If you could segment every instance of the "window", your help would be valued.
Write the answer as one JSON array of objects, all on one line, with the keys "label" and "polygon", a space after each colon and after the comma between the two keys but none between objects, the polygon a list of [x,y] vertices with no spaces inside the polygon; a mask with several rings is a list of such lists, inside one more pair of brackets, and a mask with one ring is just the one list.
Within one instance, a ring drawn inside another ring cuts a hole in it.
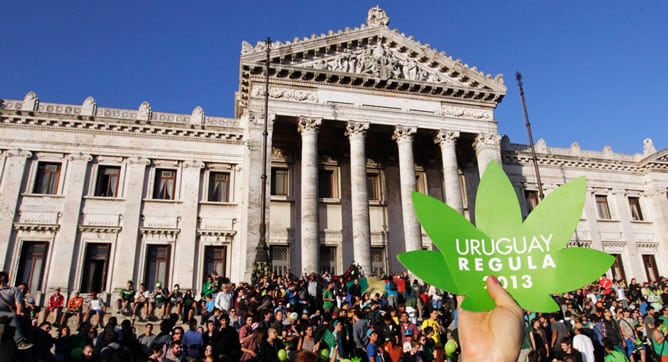
[{"label": "window", "polygon": [[377,248],[371,248],[371,275],[382,276],[385,272],[385,249],[381,247],[380,248],[376,247]]},{"label": "window", "polygon": [[612,276],[614,280],[621,280],[626,281],[626,278],[624,269],[621,256],[620,254],[610,254],[615,257],[615,260],[612,266],[611,265]]},{"label": "window", "polygon": [[278,275],[282,275],[290,270],[289,251],[289,247],[285,246],[270,246],[270,258],[272,267],[272,271]]},{"label": "window", "polygon": [[377,173],[369,173],[367,175],[368,199],[374,201],[381,201],[381,188],[380,175]]},{"label": "window", "polygon": [[170,257],[170,246],[166,245],[149,245],[146,259],[145,282],[148,289],[152,288],[156,282],[160,282],[164,285],[169,285],[168,280]]},{"label": "window", "polygon": [[320,271],[321,273],[326,271],[333,275],[336,274],[336,247],[332,247],[320,246],[320,258],[319,262],[320,266]]},{"label": "window", "polygon": [[120,176],[120,167],[116,166],[100,166],[98,169],[98,173],[96,183],[95,192],[95,196],[102,197],[118,197],[118,191]]},{"label": "window", "polygon": [[87,293],[94,292],[98,293],[106,289],[107,274],[109,262],[110,250],[110,244],[98,243],[89,243],[87,244],[83,270],[83,274],[80,291]]},{"label": "window", "polygon": [[597,206],[599,220],[600,219],[608,220],[612,218],[611,217],[610,210],[608,204],[607,196],[603,195],[596,195],[595,198]]},{"label": "window", "polygon": [[156,169],[155,178],[154,188],[153,193],[153,199],[169,200],[173,200],[175,198],[176,174],[176,170],[162,169]]},{"label": "window", "polygon": [[229,200],[230,178],[230,174],[226,172],[211,172],[209,178],[209,184],[208,201],[215,202],[228,202]]},{"label": "window", "polygon": [[25,242],[22,247],[16,283],[17,284],[22,282],[26,283],[30,290],[34,292],[35,291],[41,290],[43,276],[46,264],[46,260],[48,245],[46,242]]},{"label": "window", "polygon": [[527,203],[527,212],[531,212],[538,204],[539,201],[538,196],[538,192],[533,190],[526,190],[525,192],[525,196]]},{"label": "window", "polygon": [[275,195],[286,196],[288,195],[288,168],[273,168],[272,166],[271,173],[271,195]]},{"label": "window", "polygon": [[38,194],[57,194],[58,190],[61,167],[61,163],[50,163],[40,162],[38,166],[36,178],[34,186],[33,193]]},{"label": "window", "polygon": [[628,200],[632,218],[632,220],[636,221],[640,221],[644,220],[640,205],[640,201],[639,197],[629,197]]},{"label": "window", "polygon": [[658,270],[656,265],[655,256],[653,255],[642,255],[644,265],[647,277],[650,282],[658,280],[659,276]]},{"label": "window", "polygon": [[319,187],[319,198],[336,198],[338,197],[336,177],[334,170],[328,169],[320,169],[318,177]]},{"label": "window", "polygon": [[220,276],[224,276],[226,268],[226,246],[205,246],[205,258],[204,279],[214,271]]}]

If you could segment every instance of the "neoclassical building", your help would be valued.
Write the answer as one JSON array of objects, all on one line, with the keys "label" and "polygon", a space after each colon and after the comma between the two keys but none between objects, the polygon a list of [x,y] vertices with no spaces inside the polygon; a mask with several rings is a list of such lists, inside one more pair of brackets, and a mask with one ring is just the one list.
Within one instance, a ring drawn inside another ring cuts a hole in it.
[{"label": "neoclassical building", "polygon": [[[88,292],[116,293],[129,279],[152,284],[158,281],[198,290],[212,269],[234,280],[249,280],[260,237],[263,166],[267,175],[266,201],[267,239],[273,270],[298,272],[325,271],[340,273],[354,260],[370,274],[402,270],[394,255],[402,251],[433,247],[413,213],[410,192],[429,193],[472,219],[476,188],[482,171],[491,159],[501,163],[513,182],[525,214],[538,202],[538,188],[529,148],[500,137],[494,111],[507,92],[502,75],[490,76],[389,27],[388,14],[375,6],[362,26],[285,42],[242,44],[239,79],[234,118],[212,117],[196,106],[190,115],[155,112],[147,101],[134,110],[100,107],[91,96],[80,105],[45,103],[30,91],[23,100],[0,99],[0,263],[15,282],[24,281],[40,297],[57,287]],[[648,138],[640,155],[618,154],[607,148],[600,152],[548,147],[542,139],[535,145],[545,194],[572,178],[583,175],[588,177],[587,205],[571,245],[601,249],[618,257],[610,273],[619,278],[654,279],[668,271],[668,149],[657,152]],[[267,163],[263,165],[263,132],[267,118]],[[265,71],[267,56],[270,60],[268,84]]]}]

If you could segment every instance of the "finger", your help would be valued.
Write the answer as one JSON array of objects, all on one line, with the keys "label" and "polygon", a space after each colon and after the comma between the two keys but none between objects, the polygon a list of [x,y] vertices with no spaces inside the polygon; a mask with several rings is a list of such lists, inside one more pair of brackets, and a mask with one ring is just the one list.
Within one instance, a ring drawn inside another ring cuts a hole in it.
[{"label": "finger", "polygon": [[491,297],[494,301],[497,307],[506,307],[519,309],[519,307],[515,301],[512,297],[500,284],[498,280],[494,275],[490,275],[487,279],[486,283],[488,291]]}]

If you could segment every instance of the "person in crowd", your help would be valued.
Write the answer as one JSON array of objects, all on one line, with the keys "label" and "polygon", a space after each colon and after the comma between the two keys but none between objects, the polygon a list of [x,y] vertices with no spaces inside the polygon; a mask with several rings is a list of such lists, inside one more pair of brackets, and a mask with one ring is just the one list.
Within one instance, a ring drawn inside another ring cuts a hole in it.
[{"label": "person in crowd", "polygon": [[[140,283],[137,291],[134,296],[134,304],[132,318],[133,324],[137,317],[141,321],[148,319],[152,312],[151,305],[149,302],[150,297],[150,293],[146,289],[144,283]],[[142,309],[143,311],[143,317],[142,314]]]},{"label": "person in crowd", "polygon": [[54,292],[49,298],[47,306],[44,310],[44,321],[47,321],[50,314],[55,312],[55,315],[53,324],[57,327],[59,322],[60,322],[62,311],[65,305],[65,300],[64,295],[61,294],[61,288],[55,288]]},{"label": "person in crowd", "polygon": [[149,350],[154,341],[156,337],[153,333],[153,324],[149,322],[145,324],[144,329],[144,333],[137,338],[142,347],[142,351],[147,355],[149,354]]},{"label": "person in crowd", "polygon": [[197,302],[190,289],[187,289],[183,296],[183,301],[182,306],[183,304],[182,317],[184,323],[189,323],[194,320],[194,316],[196,315],[198,310],[197,306]]},{"label": "person in crowd", "polygon": [[242,354],[239,336],[235,329],[229,325],[229,316],[223,313],[219,319],[220,326],[218,330],[218,337],[213,345],[214,345],[214,354],[218,359],[223,360],[238,361]]},{"label": "person in crowd", "polygon": [[189,329],[185,333],[183,337],[183,343],[182,348],[184,349],[184,353],[185,357],[189,357],[193,359],[197,359],[201,357],[203,353],[203,348],[204,344],[203,340],[202,335],[197,329],[197,322],[198,321],[194,320],[189,323]]},{"label": "person in crowd", "polygon": [[106,306],[101,298],[97,293],[93,292],[90,296],[88,303],[88,312],[84,318],[84,322],[89,321],[92,325],[92,318],[97,316],[96,323],[100,328],[104,328],[104,317],[106,310]]},{"label": "person in crowd", "polygon": [[278,362],[278,350],[284,349],[284,345],[278,337],[279,337],[277,330],[273,328],[268,328],[266,337],[261,343],[258,356],[260,362]]},{"label": "person in crowd", "polygon": [[117,299],[116,304],[117,314],[124,314],[128,312],[132,313],[133,309],[132,303],[134,302],[134,298],[136,292],[134,288],[134,283],[132,280],[128,280],[126,287],[120,290],[119,294],[119,298]]},{"label": "person in crowd", "polygon": [[159,316],[155,313],[159,312],[162,319],[166,319],[168,315],[167,307],[170,293],[168,289],[163,287],[161,282],[156,282],[155,287],[151,293],[150,298],[152,313],[149,313],[149,318],[153,317],[157,318]]},{"label": "person in crowd", "polygon": [[179,284],[175,284],[172,289],[169,293],[166,298],[166,302],[165,313],[169,314],[174,307],[178,318],[181,318],[181,310],[183,302],[183,294],[180,290]]},{"label": "person in crowd", "polygon": [[82,322],[82,316],[84,300],[78,291],[74,291],[73,296],[69,299],[67,303],[67,307],[65,311],[62,315],[59,324],[61,326],[65,326],[70,316],[76,316],[77,320],[76,325],[79,326]]}]

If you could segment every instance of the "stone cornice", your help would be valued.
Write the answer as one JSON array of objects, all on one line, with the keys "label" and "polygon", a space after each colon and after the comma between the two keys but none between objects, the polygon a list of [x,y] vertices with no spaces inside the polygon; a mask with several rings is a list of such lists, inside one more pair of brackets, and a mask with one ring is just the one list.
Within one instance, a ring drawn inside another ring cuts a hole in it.
[{"label": "stone cornice", "polygon": [[122,232],[122,227],[118,226],[102,225],[79,225],[78,227],[80,232],[101,233],[109,233],[116,234],[120,233],[121,230]]},{"label": "stone cornice", "polygon": [[14,229],[18,231],[30,231],[45,232],[49,232],[53,233],[58,231],[61,226],[58,224],[24,223],[17,222],[13,224]]},{"label": "stone cornice", "polygon": [[164,235],[168,236],[173,237],[177,236],[180,232],[180,228],[170,228],[148,227],[140,227],[140,231],[141,231],[143,235]]},{"label": "stone cornice", "polygon": [[146,138],[185,139],[198,139],[203,141],[216,142],[239,143],[243,141],[243,131],[239,129],[212,128],[206,127],[198,128],[183,124],[181,129],[176,125],[157,125],[144,123],[128,122],[124,120],[116,120],[116,122],[103,121],[96,118],[83,120],[79,119],[56,118],[25,115],[12,115],[0,110],[0,127],[23,127],[35,129],[50,130],[56,129],[67,132],[106,134],[114,136],[122,135]]}]

